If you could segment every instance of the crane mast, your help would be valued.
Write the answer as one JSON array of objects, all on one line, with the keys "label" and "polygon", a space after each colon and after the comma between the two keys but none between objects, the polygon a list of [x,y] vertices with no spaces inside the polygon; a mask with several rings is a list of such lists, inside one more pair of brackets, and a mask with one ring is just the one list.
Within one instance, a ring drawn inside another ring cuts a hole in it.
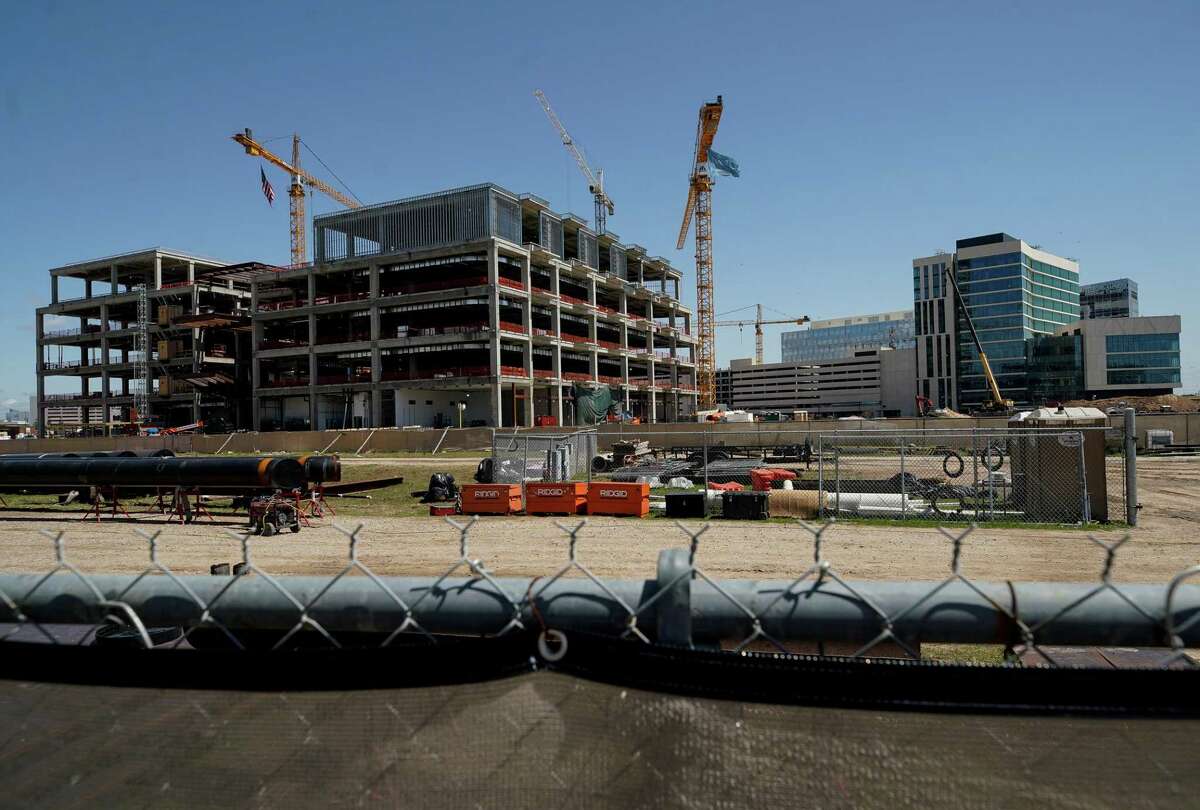
[{"label": "crane mast", "polygon": [[288,173],[291,179],[289,190],[289,223],[291,258],[291,265],[299,265],[307,263],[307,248],[305,206],[305,186],[318,190],[350,209],[363,207],[359,201],[342,193],[305,171],[300,165],[300,139],[298,135],[293,135],[292,159],[290,163],[276,155],[254,139],[251,131],[248,127],[243,133],[237,133],[230,137],[244,147],[246,155],[258,157]]},{"label": "crane mast", "polygon": [[595,227],[598,234],[606,233],[607,215],[614,213],[615,207],[613,202],[608,196],[603,187],[603,170],[593,171],[577,147],[574,141],[551,106],[546,95],[538,88],[534,93],[550,121],[559,134],[564,146],[575,160],[589,184],[589,192],[594,196],[595,220]]},{"label": "crane mast", "polygon": [[716,102],[708,102],[700,107],[692,169],[689,181],[689,193],[677,242],[677,250],[683,248],[693,216],[695,220],[697,351],[696,362],[700,409],[711,409],[715,403],[715,321],[713,293],[712,226],[712,193],[713,180],[707,169],[710,148],[718,128],[723,109],[723,98],[718,94]]},{"label": "crane mast", "polygon": [[[292,174],[288,192],[289,197],[290,252],[292,264],[305,264],[307,251],[305,193],[298,172]],[[300,170],[300,137],[294,132],[293,139],[291,164],[295,169]]]}]

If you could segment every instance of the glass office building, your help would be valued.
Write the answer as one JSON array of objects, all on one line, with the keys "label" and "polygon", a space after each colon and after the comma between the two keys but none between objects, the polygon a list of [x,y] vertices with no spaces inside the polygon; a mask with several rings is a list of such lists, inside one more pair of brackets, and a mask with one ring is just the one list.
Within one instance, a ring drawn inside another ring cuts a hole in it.
[{"label": "glass office building", "polygon": [[1138,285],[1130,279],[1125,278],[1082,285],[1080,292],[1080,319],[1110,318],[1117,317],[1124,318],[1139,317]]},{"label": "glass office building", "polygon": [[957,408],[956,365],[953,360],[956,355],[956,310],[949,275],[953,257],[946,252],[913,260],[914,315],[916,339],[917,393],[928,401],[925,406],[931,408]]},{"label": "glass office building", "polygon": [[[963,298],[1004,397],[1024,405],[1032,404],[1033,398],[1030,389],[1027,341],[1039,335],[1051,335],[1079,319],[1079,270],[1076,261],[1050,254],[1007,234],[1000,233],[957,241],[958,281]],[[990,400],[990,393],[965,320],[959,312],[957,356],[959,408],[972,409]]]},{"label": "glass office building", "polygon": [[913,312],[905,310],[811,322],[809,329],[781,333],[781,348],[782,362],[803,363],[817,363],[851,356],[857,351],[883,347],[906,349],[915,346]]}]

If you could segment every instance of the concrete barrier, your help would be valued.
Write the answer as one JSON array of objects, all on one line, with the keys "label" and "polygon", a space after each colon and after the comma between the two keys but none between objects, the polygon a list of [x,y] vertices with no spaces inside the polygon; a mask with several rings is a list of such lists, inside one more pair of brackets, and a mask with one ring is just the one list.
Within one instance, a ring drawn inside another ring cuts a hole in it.
[{"label": "concrete barrier", "polygon": [[[352,455],[361,448],[363,453],[431,453],[441,442],[439,451],[491,449],[492,428],[436,429],[410,429],[382,428],[353,430],[248,432],[229,435],[183,435],[175,436],[13,440],[0,446],[0,452],[73,452],[126,449],[143,450],[170,449],[178,453],[229,453],[233,454],[326,452]],[[722,443],[764,447],[803,442],[805,437],[815,433],[903,431],[951,429],[1004,428],[1008,423],[1006,417],[974,417],[957,419],[816,420],[807,422],[702,423],[661,423],[650,425],[598,424],[600,449],[606,449],[616,440],[649,440],[653,446],[667,448],[703,445],[705,432],[712,447]],[[1176,444],[1200,444],[1200,413],[1161,413],[1137,415],[1138,447],[1143,450],[1146,429],[1167,429],[1174,432]],[[518,428],[517,433],[559,435],[579,429],[572,427]],[[1109,416],[1109,427],[1122,427],[1123,416]],[[513,433],[513,428],[504,428],[503,433]]]}]

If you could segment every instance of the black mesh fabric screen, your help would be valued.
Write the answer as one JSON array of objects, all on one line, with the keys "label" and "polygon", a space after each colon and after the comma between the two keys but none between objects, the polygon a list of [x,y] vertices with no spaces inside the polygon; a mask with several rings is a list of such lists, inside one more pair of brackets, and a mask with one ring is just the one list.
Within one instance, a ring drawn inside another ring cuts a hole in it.
[{"label": "black mesh fabric screen", "polygon": [[[98,651],[60,648],[9,652],[0,666],[0,803],[6,806],[101,807],[278,807],[381,806],[513,808],[531,807],[962,806],[1167,806],[1193,803],[1200,785],[1194,745],[1200,726],[1190,698],[1174,711],[1167,700],[1147,709],[1134,690],[1147,690],[1146,682],[1092,681],[1097,693],[1113,692],[1107,705],[1097,705],[1093,694],[1074,706],[1054,706],[1018,692],[1037,686],[1014,670],[980,667],[879,666],[863,662],[785,660],[658,649],[624,658],[621,647],[575,639],[555,672],[532,658],[523,639],[477,648],[470,644],[431,656],[410,649],[362,656],[347,652],[282,654]],[[1191,672],[1157,672],[1163,694],[1193,680]],[[1071,691],[1087,693],[1090,674],[1076,669],[1040,673],[1075,680]],[[938,689],[953,692],[958,681],[957,706],[937,701]],[[885,699],[872,700],[871,683]]]}]

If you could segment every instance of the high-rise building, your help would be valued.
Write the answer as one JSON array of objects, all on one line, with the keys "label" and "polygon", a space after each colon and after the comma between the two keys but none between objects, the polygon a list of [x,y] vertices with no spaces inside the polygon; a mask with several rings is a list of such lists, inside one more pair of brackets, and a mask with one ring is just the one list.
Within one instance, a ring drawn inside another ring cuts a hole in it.
[{"label": "high-rise building", "polygon": [[[1005,233],[997,233],[957,241],[958,285],[1003,396],[1023,405],[1033,401],[1029,386],[1026,340],[1035,336],[1056,334],[1061,327],[1078,319],[1080,308],[1079,266],[1075,260],[1057,256]],[[990,394],[970,333],[960,311],[957,325],[957,401],[960,409],[971,409],[989,400]]]},{"label": "high-rise building", "polygon": [[1080,319],[1113,318],[1124,318],[1137,317],[1139,313],[1138,300],[1138,287],[1135,281],[1127,278],[1113,280],[1081,285],[1080,292]]},{"label": "high-rise building", "polygon": [[808,363],[839,359],[853,354],[857,351],[884,348],[905,349],[913,347],[913,312],[906,310],[837,318],[811,322],[808,329],[781,333],[781,353],[783,363]]},{"label": "high-rise building", "polygon": [[952,265],[953,254],[940,252],[934,255],[913,260],[914,311],[914,325],[916,352],[917,394],[929,401],[929,408],[957,408],[956,334],[957,330],[955,300],[947,275]]}]

